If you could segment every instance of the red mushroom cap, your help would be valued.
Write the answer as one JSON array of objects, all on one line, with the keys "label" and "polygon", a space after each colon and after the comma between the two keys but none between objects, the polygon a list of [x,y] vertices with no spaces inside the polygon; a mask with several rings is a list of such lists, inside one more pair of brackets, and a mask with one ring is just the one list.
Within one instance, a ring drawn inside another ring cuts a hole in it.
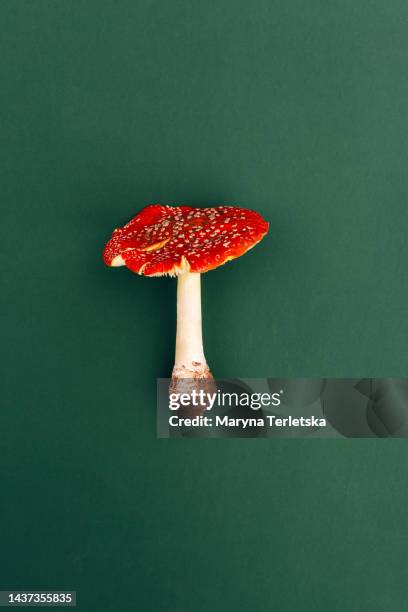
[{"label": "red mushroom cap", "polygon": [[115,229],[103,252],[104,262],[110,266],[125,265],[134,272],[148,276],[177,275],[187,271],[201,273],[206,272],[242,255],[260,241],[268,231],[269,224],[256,212],[238,207],[223,206],[210,208],[196,208],[185,206],[148,205],[122,228]]}]

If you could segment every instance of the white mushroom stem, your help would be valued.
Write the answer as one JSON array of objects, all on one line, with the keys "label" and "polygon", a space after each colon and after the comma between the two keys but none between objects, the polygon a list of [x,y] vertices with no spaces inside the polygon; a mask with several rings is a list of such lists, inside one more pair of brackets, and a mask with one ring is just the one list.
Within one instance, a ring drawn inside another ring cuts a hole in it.
[{"label": "white mushroom stem", "polygon": [[173,371],[173,378],[207,378],[212,377],[206,362],[203,348],[201,310],[201,294],[200,273],[195,273],[185,272],[177,276],[177,327],[176,340],[175,363]]}]

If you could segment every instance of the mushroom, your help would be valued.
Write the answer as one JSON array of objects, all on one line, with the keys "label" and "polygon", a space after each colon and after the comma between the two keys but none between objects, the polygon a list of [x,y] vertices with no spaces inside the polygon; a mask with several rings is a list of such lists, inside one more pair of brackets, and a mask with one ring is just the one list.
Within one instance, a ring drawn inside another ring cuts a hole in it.
[{"label": "mushroom", "polygon": [[203,348],[201,316],[201,290],[200,285],[201,273],[206,272],[242,255],[258,243],[267,234],[269,225],[257,212],[237,207],[223,206],[207,208],[197,208],[186,206],[169,206],[156,204],[147,206],[123,227],[115,229],[103,252],[103,257],[106,264],[113,267],[125,265],[132,271],[144,276],[177,276],[177,324],[175,362],[172,374],[171,388],[175,389],[180,381],[187,379],[213,379],[206,361]]}]

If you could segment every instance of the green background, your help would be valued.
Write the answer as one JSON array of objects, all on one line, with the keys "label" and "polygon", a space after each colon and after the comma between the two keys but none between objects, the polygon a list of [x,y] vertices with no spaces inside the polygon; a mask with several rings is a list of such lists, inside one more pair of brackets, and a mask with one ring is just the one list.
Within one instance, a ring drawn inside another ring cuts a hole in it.
[{"label": "green background", "polygon": [[1,489],[0,588],[77,589],[79,611],[171,611],[244,610],[315,611],[407,610],[407,449],[405,441],[321,440],[155,440],[155,378],[171,372],[174,344],[176,283],[171,279],[150,279],[103,267],[100,253],[113,228],[125,222],[147,203],[233,204],[256,209],[271,222],[270,235],[248,255],[202,277],[206,356],[216,376],[406,376],[407,301],[408,11],[407,1],[305,0],[166,0],[2,0],[0,7],[1,164],[3,312],[4,361],[0,419],[0,475]]}]

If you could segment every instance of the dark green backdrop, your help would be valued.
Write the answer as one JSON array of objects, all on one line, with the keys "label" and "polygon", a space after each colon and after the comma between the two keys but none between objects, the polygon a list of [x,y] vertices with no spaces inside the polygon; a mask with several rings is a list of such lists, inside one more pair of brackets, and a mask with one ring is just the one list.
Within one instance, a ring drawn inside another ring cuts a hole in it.
[{"label": "dark green backdrop", "polygon": [[405,441],[197,440],[171,441],[155,439],[155,379],[171,371],[175,326],[175,282],[170,279],[150,279],[103,267],[100,252],[112,229],[150,202],[213,204],[222,202],[255,208],[271,222],[271,235],[247,256],[203,277],[205,342],[208,361],[219,376],[406,376],[407,303],[408,11],[406,0],[309,0],[218,0],[1,0],[1,130],[2,272],[5,279],[4,357],[0,420],[2,510],[0,588],[77,589],[80,612],[247,610],[377,612],[407,609],[407,447]]}]

